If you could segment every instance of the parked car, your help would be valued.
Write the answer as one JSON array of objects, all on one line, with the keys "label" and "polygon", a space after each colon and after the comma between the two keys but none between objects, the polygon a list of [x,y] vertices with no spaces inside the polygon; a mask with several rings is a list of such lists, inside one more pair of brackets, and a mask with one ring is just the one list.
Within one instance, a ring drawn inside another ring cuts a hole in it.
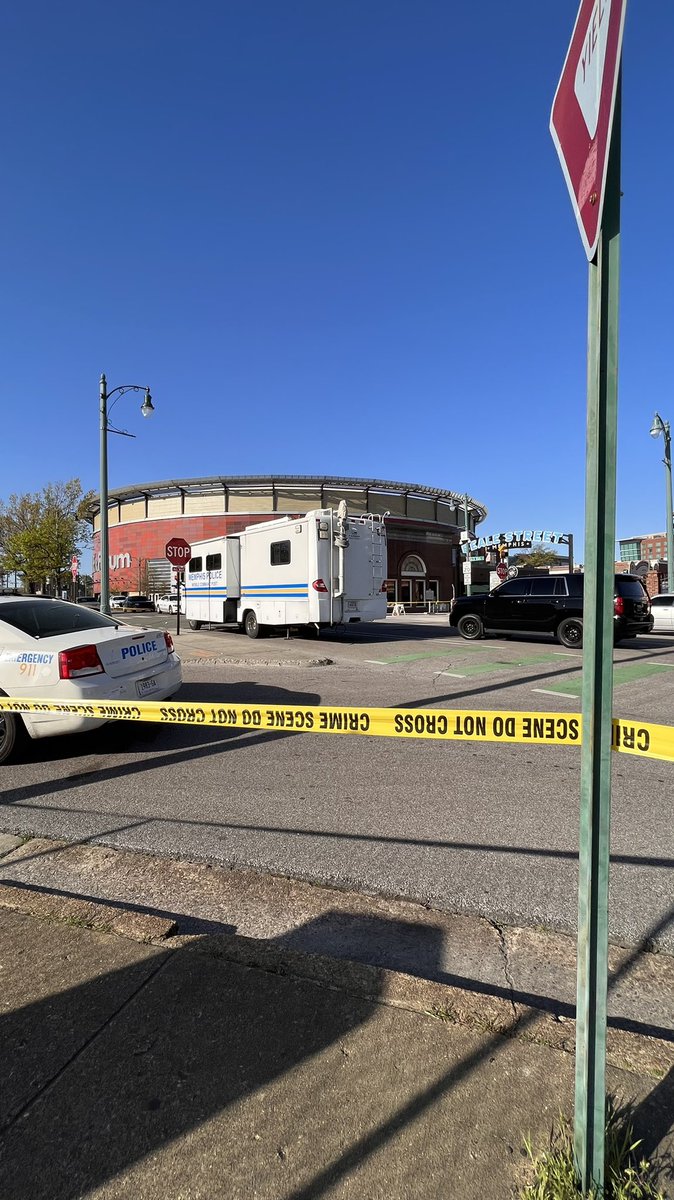
[{"label": "parked car", "polygon": [[[31,596],[7,597],[0,597],[0,693],[12,697],[38,700],[43,697],[71,702],[165,699],[175,694],[182,682],[182,669],[169,632],[120,626],[114,619],[86,607],[59,600]],[[88,730],[102,724],[99,720],[74,714],[32,713],[21,714],[0,713],[0,764],[10,756],[23,725],[32,739]]]},{"label": "parked car", "polygon": [[[583,600],[584,578],[582,572],[564,575],[521,576],[507,581],[488,593],[461,597],[454,601],[448,622],[467,640],[482,638],[487,632],[552,633],[565,647],[578,648],[583,644]],[[641,579],[634,575],[615,575],[614,610],[614,639],[616,643],[626,637],[649,632],[653,624],[648,593]]]},{"label": "parked car", "polygon": [[128,612],[139,612],[143,613],[151,612],[155,612],[155,607],[153,601],[146,596],[140,595],[128,595],[122,599],[122,603],[114,606],[117,611]]},{"label": "parked car", "polygon": [[[175,614],[178,610],[178,597],[177,593],[173,593],[161,596],[156,601],[156,611],[159,613]],[[181,596],[180,612],[185,612]]]},{"label": "parked car", "polygon": [[674,593],[661,593],[651,597],[651,609],[654,620],[653,625],[653,631],[658,633],[667,632],[674,633]]},{"label": "parked car", "polygon": [[96,610],[100,610],[100,597],[94,596],[89,596],[85,597],[79,597],[77,601],[78,604],[83,605],[91,609]]},{"label": "parked car", "polygon": [[127,593],[124,593],[110,597],[110,611],[122,609],[126,600]]}]

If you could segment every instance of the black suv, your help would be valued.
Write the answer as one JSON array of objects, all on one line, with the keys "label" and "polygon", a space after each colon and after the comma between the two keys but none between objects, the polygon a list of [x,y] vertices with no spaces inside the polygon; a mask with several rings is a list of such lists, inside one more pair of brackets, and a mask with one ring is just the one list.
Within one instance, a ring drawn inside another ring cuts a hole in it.
[{"label": "black suv", "polygon": [[[522,576],[505,582],[489,593],[462,597],[455,600],[450,613],[449,622],[465,639],[472,640],[482,637],[487,632],[521,632],[554,634],[562,645],[574,648],[582,646],[584,576],[580,573],[563,575]],[[615,576],[614,609],[614,639],[616,643],[624,638],[650,632],[653,622],[648,594],[641,579],[636,575],[620,574]]]}]

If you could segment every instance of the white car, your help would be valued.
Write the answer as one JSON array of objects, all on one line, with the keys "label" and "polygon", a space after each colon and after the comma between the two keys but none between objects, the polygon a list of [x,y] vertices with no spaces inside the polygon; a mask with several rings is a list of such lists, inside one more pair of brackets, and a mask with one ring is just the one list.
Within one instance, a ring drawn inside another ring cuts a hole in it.
[{"label": "white car", "polygon": [[670,593],[661,593],[651,597],[651,610],[654,620],[652,632],[659,633],[667,632],[674,633],[674,594]]},{"label": "white car", "polygon": [[[182,683],[182,667],[168,632],[124,625],[120,620],[69,602],[39,597],[0,596],[0,693],[10,697],[37,700],[43,697],[68,702],[105,701],[149,699],[162,700],[174,695]],[[0,712],[0,764],[12,753],[22,722],[31,739],[90,730],[102,724],[100,720],[77,715],[30,713],[19,715]]]},{"label": "white car", "polygon": [[[177,593],[173,593],[158,597],[155,603],[156,612],[170,614],[176,614],[178,610],[178,600]],[[182,615],[184,611],[181,597],[181,605],[180,610]]]}]

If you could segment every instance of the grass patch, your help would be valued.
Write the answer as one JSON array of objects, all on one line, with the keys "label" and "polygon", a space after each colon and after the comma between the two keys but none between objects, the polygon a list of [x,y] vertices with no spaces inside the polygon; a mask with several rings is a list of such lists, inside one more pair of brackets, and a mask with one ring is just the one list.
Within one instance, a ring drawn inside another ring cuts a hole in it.
[{"label": "grass patch", "polygon": [[[601,1200],[665,1200],[664,1193],[657,1188],[655,1166],[639,1153],[640,1142],[634,1138],[629,1106],[620,1107],[609,1097],[605,1144],[606,1160],[604,1188]],[[528,1180],[518,1193],[520,1200],[577,1200],[582,1197],[586,1200],[600,1200],[600,1195],[594,1188],[589,1193],[581,1193],[575,1169],[573,1146],[573,1133],[571,1122],[562,1115],[557,1126],[552,1132],[549,1146],[541,1152],[534,1153],[530,1140],[525,1139],[525,1148],[529,1157]]]},{"label": "grass patch", "polygon": [[459,1024],[458,1018],[454,1010],[449,1007],[433,1006],[431,1009],[427,1010],[427,1014],[439,1020],[453,1024]]}]

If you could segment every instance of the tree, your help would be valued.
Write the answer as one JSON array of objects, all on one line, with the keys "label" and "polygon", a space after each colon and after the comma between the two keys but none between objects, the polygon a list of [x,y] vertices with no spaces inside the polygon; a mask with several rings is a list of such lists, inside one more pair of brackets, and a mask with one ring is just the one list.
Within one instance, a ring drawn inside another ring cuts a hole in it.
[{"label": "tree", "polygon": [[541,548],[525,553],[519,554],[510,560],[514,565],[523,566],[540,567],[558,565],[561,560],[559,555],[553,551]]},{"label": "tree", "polygon": [[24,586],[31,592],[41,589],[58,593],[61,588],[61,575],[69,571],[72,555],[81,553],[91,536],[87,515],[94,493],[83,494],[79,478],[62,483],[50,483],[41,492],[10,496],[7,502],[0,501],[0,573],[20,574],[23,578]]}]

